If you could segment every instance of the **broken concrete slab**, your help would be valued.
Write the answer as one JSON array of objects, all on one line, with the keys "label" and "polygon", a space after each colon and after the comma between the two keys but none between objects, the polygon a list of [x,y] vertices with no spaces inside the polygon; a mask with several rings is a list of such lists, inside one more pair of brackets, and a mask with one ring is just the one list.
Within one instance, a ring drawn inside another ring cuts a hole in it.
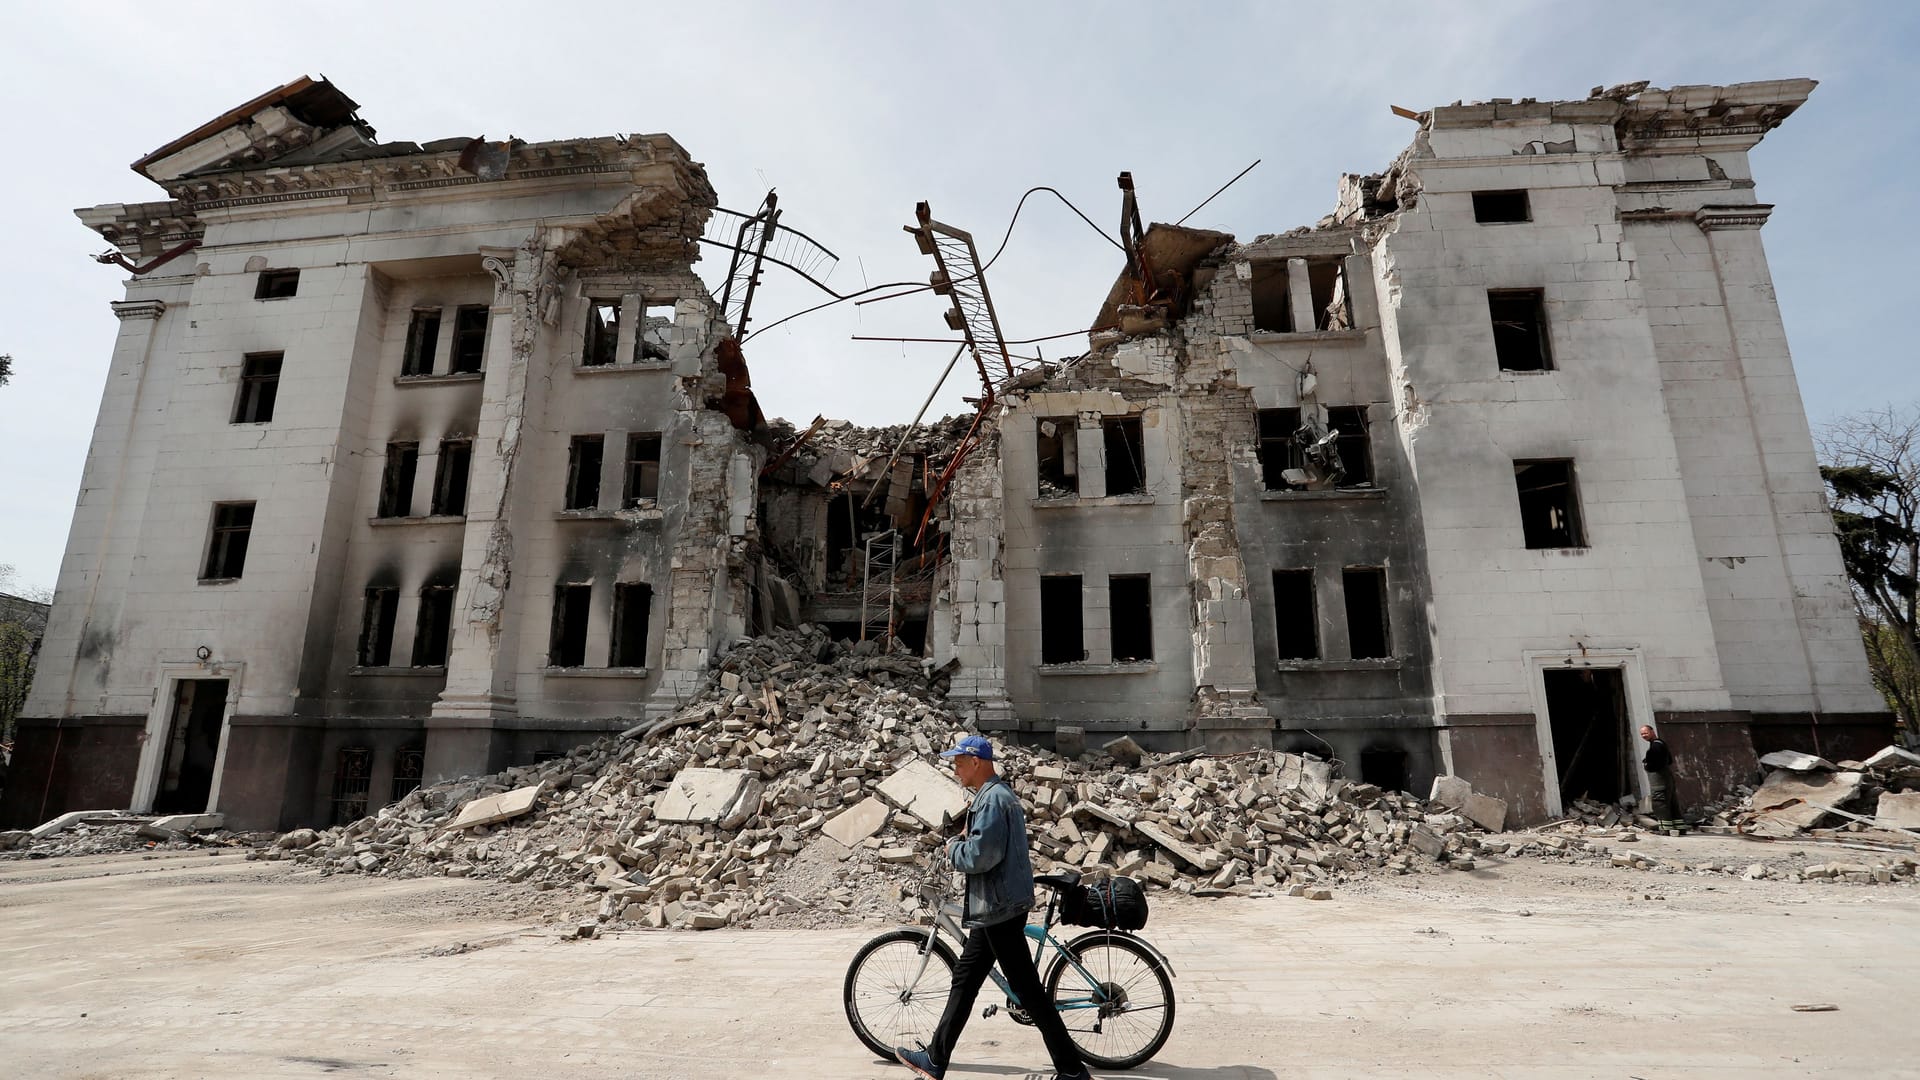
[{"label": "broken concrete slab", "polygon": [[752,771],[705,768],[685,768],[680,771],[655,803],[654,817],[664,823],[720,825],[741,813],[745,803],[758,801],[759,789],[756,776]]},{"label": "broken concrete slab", "polygon": [[1759,759],[1761,765],[1771,768],[1784,769],[1798,772],[1819,771],[1833,771],[1837,768],[1832,762],[1817,756],[1794,751],[1782,751],[1771,752]]},{"label": "broken concrete slab", "polygon": [[175,832],[210,831],[224,828],[224,815],[220,813],[205,813],[203,814],[182,814],[170,815],[157,818],[150,823],[153,828]]},{"label": "broken concrete slab", "polygon": [[1140,835],[1182,861],[1202,871],[1210,872],[1219,869],[1227,860],[1219,852],[1197,848],[1180,841],[1153,823],[1145,822],[1135,822],[1133,828]]},{"label": "broken concrete slab", "polygon": [[1920,829],[1920,792],[1895,793],[1887,792],[1880,794],[1876,807],[1875,823],[1883,827],[1914,830]]},{"label": "broken concrete slab", "polygon": [[869,796],[826,823],[822,828],[823,834],[850,849],[878,832],[884,825],[891,810],[886,803],[876,797]]},{"label": "broken concrete slab", "polygon": [[531,810],[541,791],[539,784],[469,801],[455,819],[447,828],[452,831],[510,820]]},{"label": "broken concrete slab", "polygon": [[1863,762],[1862,766],[1867,769],[1891,769],[1906,765],[1920,766],[1920,755],[1897,746],[1888,746],[1877,752]]},{"label": "broken concrete slab", "polygon": [[965,789],[941,770],[922,760],[914,760],[879,784],[877,790],[879,795],[893,805],[938,828],[964,815],[968,805]]},{"label": "broken concrete slab", "polygon": [[1144,750],[1129,736],[1123,735],[1104,744],[1102,750],[1121,764],[1129,767],[1139,765],[1145,757]]},{"label": "broken concrete slab", "polygon": [[1863,778],[1860,772],[1797,772],[1775,768],[1752,797],[1753,817],[1745,831],[1764,836],[1788,836],[1812,827],[1829,817],[1829,808],[1845,804],[1858,796]]},{"label": "broken concrete slab", "polygon": [[1444,775],[1435,777],[1429,801],[1455,811],[1489,832],[1503,832],[1508,809],[1506,801],[1476,793],[1468,782],[1456,776]]}]

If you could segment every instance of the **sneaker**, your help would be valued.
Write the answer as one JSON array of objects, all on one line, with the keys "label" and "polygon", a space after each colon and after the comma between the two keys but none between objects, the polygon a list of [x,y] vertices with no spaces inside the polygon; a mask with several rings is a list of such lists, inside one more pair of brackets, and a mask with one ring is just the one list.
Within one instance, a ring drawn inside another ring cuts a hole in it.
[{"label": "sneaker", "polygon": [[925,1080],[942,1080],[944,1070],[935,1065],[928,1053],[903,1047],[895,1047],[895,1059]]}]

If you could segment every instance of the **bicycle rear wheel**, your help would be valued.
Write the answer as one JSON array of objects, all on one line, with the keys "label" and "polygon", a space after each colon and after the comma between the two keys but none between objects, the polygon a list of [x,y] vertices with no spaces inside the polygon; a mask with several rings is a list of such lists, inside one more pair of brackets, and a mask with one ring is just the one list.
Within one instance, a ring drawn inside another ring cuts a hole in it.
[{"label": "bicycle rear wheel", "polygon": [[855,1034],[867,1048],[881,1058],[892,1061],[897,1046],[915,1047],[931,1038],[948,1001],[955,958],[950,946],[936,935],[927,956],[928,933],[901,928],[881,935],[865,944],[851,962],[843,986],[844,1011]]},{"label": "bicycle rear wheel", "polygon": [[1174,1027],[1175,1003],[1169,974],[1150,950],[1126,935],[1096,931],[1068,943],[1050,966],[1046,978],[1046,990],[1074,1042],[1090,1065],[1108,1069],[1131,1069],[1147,1061],[1164,1045]]}]

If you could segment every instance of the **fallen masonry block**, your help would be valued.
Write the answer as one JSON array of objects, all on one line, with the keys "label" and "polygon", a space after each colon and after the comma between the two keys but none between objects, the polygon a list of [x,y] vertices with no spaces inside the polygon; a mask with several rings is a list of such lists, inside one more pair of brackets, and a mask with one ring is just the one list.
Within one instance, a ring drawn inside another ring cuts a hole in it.
[{"label": "fallen masonry block", "polygon": [[1307,900],[1322,901],[1331,900],[1333,895],[1330,889],[1323,887],[1313,887],[1305,890],[1303,894]]},{"label": "fallen masonry block", "polygon": [[1154,824],[1145,822],[1136,822],[1133,827],[1140,835],[1187,864],[1205,872],[1211,872],[1220,868],[1227,861],[1219,852],[1197,849],[1178,840]]},{"label": "fallen masonry block", "polygon": [[539,784],[469,801],[447,829],[452,831],[509,820],[531,810],[541,790]]},{"label": "fallen masonry block", "polygon": [[152,815],[136,815],[114,810],[69,811],[28,831],[32,839],[42,839],[79,824],[141,824],[152,820]]},{"label": "fallen masonry block", "polygon": [[1857,772],[1826,772],[1798,773],[1776,768],[1751,798],[1753,816],[1747,828],[1753,834],[1767,836],[1787,836],[1812,827],[1830,816],[1829,808],[1844,805],[1859,795],[1864,774]]},{"label": "fallen masonry block", "polygon": [[660,822],[711,825],[732,828],[758,808],[760,786],[754,773],[746,770],[728,770],[708,768],[685,768],[680,771],[654,804],[654,815]]},{"label": "fallen masonry block", "polygon": [[1132,818],[1089,802],[1081,802],[1072,805],[1068,811],[1069,816],[1087,816],[1125,830],[1133,826]]},{"label": "fallen masonry block", "polygon": [[850,849],[875,834],[883,827],[891,809],[877,797],[869,796],[826,823],[822,828],[823,834]]},{"label": "fallen masonry block", "polygon": [[205,831],[224,829],[224,815],[219,813],[205,813],[201,814],[180,814],[161,817],[150,822],[152,828],[174,832]]},{"label": "fallen masonry block", "polygon": [[31,838],[31,834],[25,830],[0,831],[0,851],[10,850],[25,843]]},{"label": "fallen masonry block", "polygon": [[1870,769],[1890,769],[1904,765],[1920,766],[1920,755],[1896,746],[1888,746],[1872,755],[1863,762],[1864,767]]},{"label": "fallen masonry block", "polygon": [[1445,851],[1445,839],[1424,824],[1414,823],[1409,830],[1409,842],[1419,851],[1430,858],[1439,858]]},{"label": "fallen masonry block", "polygon": [[1880,795],[1876,808],[1875,823],[1881,826],[1899,829],[1920,829],[1920,792],[1895,793],[1887,792]]},{"label": "fallen masonry block", "polygon": [[942,827],[963,815],[967,808],[967,798],[963,787],[937,768],[922,760],[914,760],[880,783],[877,789],[879,795],[895,806],[936,827]]},{"label": "fallen masonry block", "polygon": [[1759,759],[1761,765],[1771,768],[1785,769],[1798,772],[1815,771],[1833,771],[1837,768],[1832,762],[1817,756],[1799,752],[1782,750],[1769,753]]},{"label": "fallen masonry block", "polygon": [[1468,782],[1456,776],[1444,775],[1435,777],[1429,801],[1455,811],[1489,832],[1503,831],[1507,810],[1506,801],[1476,793]]},{"label": "fallen masonry block", "polygon": [[1123,735],[1104,744],[1102,749],[1122,765],[1131,766],[1138,766],[1144,758],[1144,750],[1130,737]]}]

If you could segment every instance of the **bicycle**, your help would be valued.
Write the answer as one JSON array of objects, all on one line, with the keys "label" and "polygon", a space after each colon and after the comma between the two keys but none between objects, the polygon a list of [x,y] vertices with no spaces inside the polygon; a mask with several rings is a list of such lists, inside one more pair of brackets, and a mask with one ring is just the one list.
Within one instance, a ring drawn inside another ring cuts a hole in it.
[{"label": "bicycle", "polygon": [[[1074,1042],[1090,1065],[1105,1069],[1131,1069],[1149,1060],[1170,1036],[1175,1016],[1171,963],[1153,945],[1129,930],[1097,928],[1063,943],[1053,933],[1063,890],[1078,888],[1081,875],[1076,871],[1036,876],[1035,884],[1050,890],[1042,923],[1023,928],[1035,945],[1035,968],[1044,972],[1041,981]],[[918,894],[933,907],[934,917],[926,927],[900,927],[867,941],[851,962],[843,986],[843,1007],[855,1034],[866,1047],[881,1058],[893,1060],[895,1047],[923,1044],[930,1039],[947,1002],[956,955],[954,942],[965,943],[961,906],[949,901],[950,874],[938,864]],[[996,966],[988,975],[1006,996],[1005,1011],[1017,1022],[1031,1027],[1032,1021]],[[987,1005],[981,1018],[991,1018],[1002,1006]],[[1048,967],[1040,965],[1050,948],[1055,953]]]}]

